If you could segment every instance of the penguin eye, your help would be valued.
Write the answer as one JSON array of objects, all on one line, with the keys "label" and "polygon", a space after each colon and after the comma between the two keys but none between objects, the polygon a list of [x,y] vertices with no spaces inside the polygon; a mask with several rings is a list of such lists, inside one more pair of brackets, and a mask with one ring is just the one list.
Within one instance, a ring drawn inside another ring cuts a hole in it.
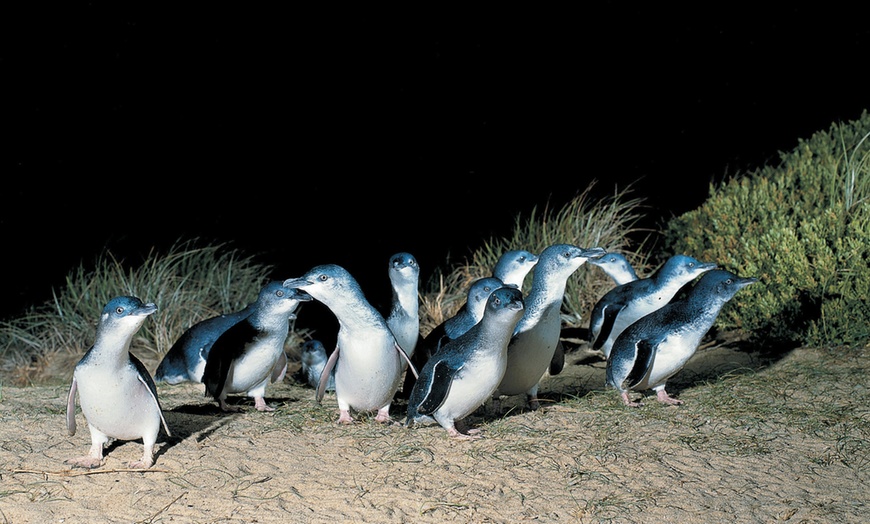
[{"label": "penguin eye", "polygon": [[276,292],[276,296],[279,297],[279,298],[284,296],[285,294],[283,290],[277,290]]},{"label": "penguin eye", "polygon": [[494,301],[495,305],[500,305],[501,303],[501,299],[497,298],[495,298]]},{"label": "penguin eye", "polygon": [[693,267],[696,265],[692,262],[690,262],[689,265],[689,267]]},{"label": "penguin eye", "polygon": [[124,307],[120,306],[119,305],[116,309],[116,313],[120,315],[121,314],[124,312]]},{"label": "penguin eye", "polygon": [[327,275],[323,274],[322,274],[317,278],[322,282],[323,282],[327,281],[329,277]]},{"label": "penguin eye", "polygon": [[731,285],[733,282],[731,278],[730,278],[725,281],[726,286],[727,285]]}]

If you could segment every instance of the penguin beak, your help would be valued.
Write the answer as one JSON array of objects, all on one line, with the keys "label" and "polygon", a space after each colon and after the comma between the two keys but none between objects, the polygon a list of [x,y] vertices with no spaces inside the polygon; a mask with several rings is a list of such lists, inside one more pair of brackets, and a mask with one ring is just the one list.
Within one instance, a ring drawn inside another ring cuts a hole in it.
[{"label": "penguin beak", "polygon": [[287,286],[285,281],[284,287],[290,287],[294,292],[293,298],[301,302],[312,301],[313,297],[309,294],[303,290],[293,287]]},{"label": "penguin beak", "polygon": [[137,309],[134,313],[137,316],[146,316],[151,314],[157,311],[158,309],[157,305],[153,303],[146,303]]},{"label": "penguin beak", "polygon": [[598,259],[602,257],[607,253],[606,250],[600,247],[594,247],[586,249],[581,248],[581,252],[580,256],[589,259]]},{"label": "penguin beak", "polygon": [[703,263],[699,265],[699,269],[710,270],[716,269],[718,267],[716,263]]},{"label": "penguin beak", "polygon": [[301,288],[312,284],[314,283],[304,278],[292,278],[284,281],[283,286],[288,288],[295,289]]}]

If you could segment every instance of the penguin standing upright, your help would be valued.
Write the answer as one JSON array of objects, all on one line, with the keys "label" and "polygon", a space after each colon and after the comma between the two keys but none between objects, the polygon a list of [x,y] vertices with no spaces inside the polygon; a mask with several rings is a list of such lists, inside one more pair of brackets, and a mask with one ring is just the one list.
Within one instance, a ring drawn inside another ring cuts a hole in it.
[{"label": "penguin standing upright", "polygon": [[722,308],[741,289],[757,281],[754,277],[742,278],[726,270],[716,269],[705,273],[689,291],[685,297],[670,303],[641,318],[622,331],[612,346],[606,369],[606,385],[618,390],[624,403],[635,408],[642,403],[631,401],[628,394],[630,390],[654,389],[659,401],[671,405],[683,404],[681,400],[671,398],[665,389],[666,381],[683,368],[688,360],[693,356],[704,335],[709,331]]},{"label": "penguin standing upright", "polygon": [[208,355],[202,378],[206,393],[217,401],[222,411],[238,411],[239,408],[229,406],[226,402],[228,394],[244,392],[255,400],[255,408],[259,411],[275,411],[265,400],[265,390],[268,383],[281,380],[286,372],[287,360],[284,345],[289,333],[289,322],[297,317],[293,314],[300,302],[313,300],[305,293],[284,287],[279,280],[267,284],[261,289],[249,315],[229,328],[215,340]]},{"label": "penguin standing upright", "polygon": [[355,278],[343,267],[333,264],[315,266],[301,277],[284,280],[286,288],[301,289],[329,308],[339,322],[336,347],[331,354],[322,374],[316,397],[318,402],[322,400],[328,378],[334,367],[336,394],[340,413],[337,423],[350,424],[354,422],[351,411],[363,412],[378,411],[374,421],[381,423],[391,423],[389,411],[394,396],[400,384],[406,362],[410,371],[417,377],[417,372],[381,314],[369,303]]},{"label": "penguin standing upright", "polygon": [[144,303],[134,296],[119,296],[110,300],[103,309],[97,327],[95,342],[75,366],[67,404],[67,424],[70,437],[76,434],[75,399],[77,395],[91,434],[91,447],[88,455],[70,459],[65,462],[76,467],[95,468],[102,465],[104,448],[111,439],[124,440],[142,439],[144,450],[141,460],[129,463],[129,468],[144,469],[153,466],[154,448],[161,426],[167,436],[171,436],[160,406],[154,381],[141,361],[129,352],[133,337],[150,315],[158,310],[154,303]]},{"label": "penguin standing upright", "polygon": [[516,326],[523,314],[524,305],[521,291],[511,285],[495,290],[488,299],[482,319],[465,333],[443,345],[426,363],[422,369],[409,397],[406,425],[410,426],[433,418],[455,439],[474,439],[479,431],[467,429],[464,419],[489,398],[502,379],[507,365],[507,347]]},{"label": "penguin standing upright", "polygon": [[390,258],[388,272],[392,290],[392,300],[391,309],[386,319],[387,324],[395,336],[398,343],[409,357],[413,355],[420,336],[419,303],[419,284],[420,268],[415,258],[411,254],[402,252],[395,254]]},{"label": "penguin standing upright", "polygon": [[554,244],[543,250],[533,270],[532,288],[525,298],[525,311],[516,328],[508,348],[508,359],[505,375],[494,394],[494,405],[498,405],[498,397],[525,394],[530,408],[539,409],[537,394],[540,380],[551,364],[556,350],[560,344],[561,326],[561,309],[568,278],[589,259],[603,255],[605,251],[599,247],[585,249],[569,244]]}]

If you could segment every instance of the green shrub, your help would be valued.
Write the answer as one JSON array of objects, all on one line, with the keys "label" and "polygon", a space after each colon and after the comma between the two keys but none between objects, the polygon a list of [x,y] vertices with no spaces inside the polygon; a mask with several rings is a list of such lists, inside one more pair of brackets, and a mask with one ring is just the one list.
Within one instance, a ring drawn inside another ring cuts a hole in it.
[{"label": "green shrub", "polygon": [[870,311],[866,299],[870,285],[870,200],[870,139],[870,115],[865,111],[857,121],[832,125],[829,131],[816,133],[808,140],[800,140],[794,151],[780,154],[781,162],[777,167],[764,167],[754,172],[730,178],[717,187],[711,184],[708,200],[699,208],[674,219],[665,228],[663,242],[669,252],[683,252],[704,260],[711,260],[743,276],[757,276],[761,282],[735,297],[717,320],[718,327],[746,329],[758,341],[772,344],[837,345],[864,346],[869,339]]}]

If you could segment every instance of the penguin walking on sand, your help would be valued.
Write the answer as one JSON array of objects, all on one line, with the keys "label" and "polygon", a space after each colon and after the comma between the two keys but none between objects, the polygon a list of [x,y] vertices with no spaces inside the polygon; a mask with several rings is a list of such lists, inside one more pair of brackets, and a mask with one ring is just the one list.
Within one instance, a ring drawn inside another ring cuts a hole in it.
[{"label": "penguin walking on sand", "polygon": [[[301,348],[301,371],[304,378],[307,383],[316,390],[319,385],[322,373],[324,369],[328,359],[325,347],[319,340],[311,340],[304,342]],[[334,367],[328,379],[325,388],[326,391],[335,391]]]},{"label": "penguin walking on sand", "polygon": [[411,254],[402,252],[395,254],[390,258],[388,272],[392,290],[392,300],[391,309],[386,319],[386,323],[393,333],[398,343],[409,357],[413,356],[420,337],[419,302],[419,284],[420,268],[415,258]]},{"label": "penguin walking on sand", "polygon": [[[468,288],[466,301],[454,315],[432,329],[420,342],[418,351],[412,357],[412,361],[419,371],[430,357],[445,343],[461,335],[482,319],[487,300],[492,291],[502,286],[513,286],[521,290],[526,276],[538,262],[539,257],[530,251],[518,249],[504,252],[493,267],[492,276],[478,279]],[[406,375],[401,391],[406,399],[413,386],[413,377]]]},{"label": "penguin walking on sand", "polygon": [[157,383],[165,382],[173,385],[185,382],[201,383],[208,355],[213,344],[225,331],[248,316],[253,309],[253,303],[241,310],[205,319],[195,324],[185,331],[176,341],[162,359],[155,372],[154,379]]},{"label": "penguin walking on sand", "polygon": [[75,367],[67,403],[67,426],[70,437],[76,434],[75,405],[76,394],[90,431],[91,445],[88,455],[70,459],[65,463],[84,468],[95,468],[102,465],[104,448],[111,440],[143,440],[144,452],[142,458],[129,464],[129,468],[146,469],[153,465],[155,444],[162,426],[167,436],[171,436],[160,406],[154,381],[141,361],[129,352],[132,339],[150,315],[158,310],[154,303],[143,303],[138,297],[120,296],[110,300],[103,309],[97,327],[95,342]]},{"label": "penguin walking on sand", "polygon": [[537,394],[540,380],[551,364],[560,339],[562,325],[561,318],[561,309],[568,278],[589,259],[604,255],[605,251],[599,247],[585,249],[569,244],[554,244],[543,250],[533,270],[532,288],[525,298],[525,311],[516,328],[508,348],[506,372],[493,395],[494,406],[498,407],[498,397],[525,394],[530,408],[539,409]]},{"label": "penguin walking on sand", "polygon": [[489,296],[482,319],[465,333],[442,346],[425,364],[412,390],[408,404],[406,425],[410,426],[434,420],[446,430],[451,438],[464,440],[478,438],[479,429],[468,429],[464,421],[467,416],[487,401],[503,377],[507,364],[507,348],[515,327],[522,317],[524,308],[522,292],[514,286],[498,288]]},{"label": "penguin walking on sand", "polygon": [[649,277],[631,281],[615,287],[603,295],[593,307],[590,317],[590,337],[593,341],[591,349],[601,351],[606,359],[609,355],[613,342],[624,329],[640,318],[664,306],[687,284],[700,275],[717,267],[715,263],[703,263],[690,256],[679,254],[669,258],[659,270]]},{"label": "penguin walking on sand", "polygon": [[358,283],[345,268],[334,264],[315,266],[301,277],[284,280],[285,287],[304,291],[329,308],[338,320],[339,326],[336,347],[331,354],[323,371],[316,396],[318,403],[322,400],[329,374],[335,369],[335,391],[340,413],[338,424],[350,424],[354,422],[351,411],[362,412],[378,411],[374,421],[381,423],[392,423],[389,411],[394,396],[401,383],[402,375],[406,368],[416,377],[417,372],[381,314],[368,301]]},{"label": "penguin walking on sand", "polygon": [[680,371],[694,354],[704,335],[709,331],[722,308],[741,289],[757,281],[754,277],[742,278],[726,270],[716,269],[705,273],[684,297],[674,301],[641,318],[622,331],[613,344],[606,368],[606,385],[616,389],[627,406],[637,407],[643,404],[629,399],[629,391],[652,389],[656,392],[658,401],[670,405],[680,405],[682,401],[671,397],[665,390],[667,380]]},{"label": "penguin walking on sand", "polygon": [[284,345],[289,332],[290,322],[296,318],[295,311],[301,302],[313,300],[308,294],[284,287],[279,280],[267,284],[261,289],[249,315],[222,333],[214,342],[208,355],[202,378],[206,393],[217,401],[222,411],[239,411],[240,408],[230,406],[225,402],[228,394],[243,393],[254,398],[257,411],[275,411],[265,400],[266,385],[281,380],[286,372],[287,360]]}]

